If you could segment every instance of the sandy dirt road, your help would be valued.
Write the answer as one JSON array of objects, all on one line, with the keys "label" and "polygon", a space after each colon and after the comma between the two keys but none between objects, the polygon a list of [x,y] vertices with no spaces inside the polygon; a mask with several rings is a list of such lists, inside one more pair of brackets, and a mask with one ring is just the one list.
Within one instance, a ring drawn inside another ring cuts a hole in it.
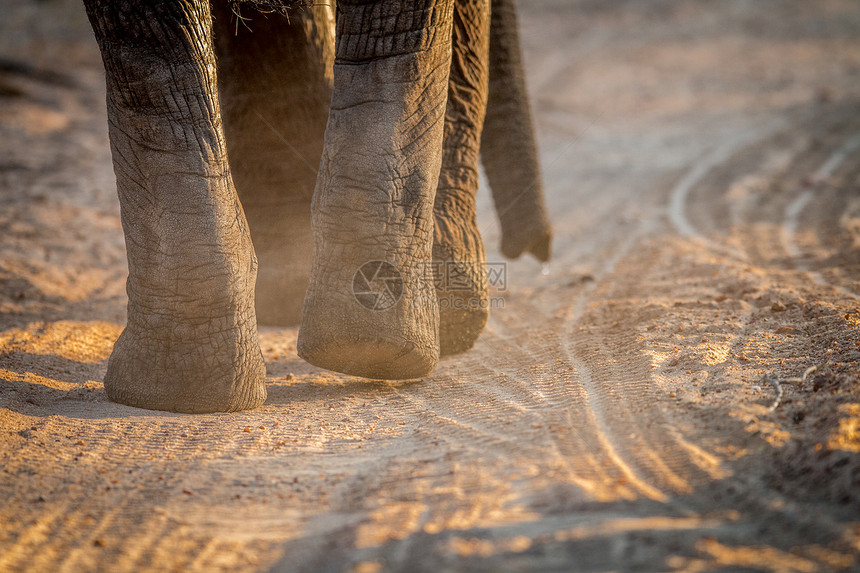
[{"label": "sandy dirt road", "polygon": [[[522,27],[548,194],[557,236],[548,273],[533,261],[511,262],[488,329],[470,353],[445,360],[431,378],[401,383],[362,380],[315,369],[295,356],[296,329],[263,328],[260,341],[268,364],[269,401],[257,411],[222,415],[173,415],[108,403],[99,380],[124,319],[124,252],[107,142],[99,55],[77,2],[16,3],[3,0],[0,41],[0,571],[501,571],[828,571],[860,568],[860,105],[860,10],[854,0],[652,1],[538,0],[522,4]],[[480,220],[491,261],[499,261],[498,232],[488,198],[481,196]]]}]

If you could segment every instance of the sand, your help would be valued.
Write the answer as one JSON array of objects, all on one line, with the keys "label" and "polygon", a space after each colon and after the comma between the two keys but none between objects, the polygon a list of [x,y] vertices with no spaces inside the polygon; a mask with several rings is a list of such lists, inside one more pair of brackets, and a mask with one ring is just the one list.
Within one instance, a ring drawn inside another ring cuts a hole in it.
[{"label": "sand", "polygon": [[[546,273],[534,260],[510,261],[488,328],[471,352],[447,359],[426,379],[399,383],[358,379],[314,368],[295,356],[296,328],[261,328],[260,339],[268,369],[269,401],[254,412],[190,416],[135,409],[107,402],[101,381],[112,345],[124,324],[126,264],[108,145],[100,57],[78,2],[0,3],[0,528],[0,571],[658,571],[752,570],[798,572],[848,570],[860,566],[860,56],[860,13],[854,0],[756,2],[537,0],[522,4],[522,30],[549,204],[556,231],[555,256]],[[502,262],[493,210],[484,189],[478,217],[491,262]]]}]

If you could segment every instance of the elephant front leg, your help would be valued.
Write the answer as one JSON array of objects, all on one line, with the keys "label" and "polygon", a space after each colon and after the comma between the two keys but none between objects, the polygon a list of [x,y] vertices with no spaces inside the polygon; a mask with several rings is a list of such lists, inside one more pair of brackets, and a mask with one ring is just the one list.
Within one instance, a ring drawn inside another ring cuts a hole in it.
[{"label": "elephant front leg", "polygon": [[129,264],[127,326],[115,345],[105,377],[105,388],[111,400],[138,407],[187,412],[229,411],[256,407],[265,400],[265,369],[258,343],[254,307],[256,261],[245,219],[228,167],[217,96],[208,4],[204,2],[128,2],[112,0],[86,0],[86,8],[105,62],[109,132]]},{"label": "elephant front leg", "polygon": [[433,252],[440,311],[440,342],[442,355],[462,352],[472,347],[488,319],[489,296],[484,248],[476,217],[476,200],[480,139],[486,110],[489,69],[488,54],[489,50],[490,8],[489,0],[455,0],[454,20],[452,38],[452,62],[449,83],[444,134],[443,159],[434,207],[435,229]]},{"label": "elephant front leg", "polygon": [[314,253],[310,284],[305,301],[298,345],[299,354],[311,363],[329,369],[373,378],[409,378],[427,375],[437,363],[439,354],[437,299],[433,282],[432,254],[433,234],[433,202],[439,175],[451,48],[452,0],[371,1],[338,0],[337,39],[332,106],[326,131],[324,152],[312,206]]}]

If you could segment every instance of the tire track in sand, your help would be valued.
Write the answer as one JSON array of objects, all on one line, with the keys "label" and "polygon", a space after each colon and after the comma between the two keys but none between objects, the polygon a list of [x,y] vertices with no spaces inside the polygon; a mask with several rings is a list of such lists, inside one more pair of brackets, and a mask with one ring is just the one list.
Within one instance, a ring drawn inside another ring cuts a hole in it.
[{"label": "tire track in sand", "polygon": [[704,246],[713,252],[729,256],[744,261],[748,256],[744,251],[706,237],[702,232],[691,223],[687,216],[691,192],[715,169],[728,163],[742,149],[752,144],[766,139],[784,125],[784,121],[775,121],[757,128],[749,130],[716,147],[705,154],[696,162],[691,167],[673,187],[669,197],[668,214],[671,223],[680,234]]},{"label": "tire track in sand", "polygon": [[[823,231],[835,232],[839,222],[825,213],[811,213],[825,186],[850,156],[860,149],[860,132],[849,133],[829,155],[816,141],[816,137],[830,137],[829,131],[842,130],[832,120],[824,122],[823,128],[813,115],[791,126],[785,121],[776,121],[742,135],[706,154],[701,162],[688,171],[673,189],[669,203],[669,217],[677,231],[717,255],[728,256],[736,262],[757,264],[799,271],[817,285],[829,288],[851,299],[860,300],[860,295],[805,263],[809,256],[799,242],[801,221],[804,215],[821,218],[814,221],[818,235]],[[785,203],[784,196],[768,188],[768,184],[793,187],[799,180],[800,190],[793,199]],[[715,218],[714,214],[726,209],[731,210],[731,221]],[[688,213],[706,224],[699,226],[692,224]],[[744,189],[743,197],[731,196],[738,186]],[[708,237],[700,226],[710,226]],[[781,158],[772,166],[774,153]]]},{"label": "tire track in sand", "polygon": [[[584,390],[591,419],[606,454],[641,493],[654,499],[665,500],[666,494],[691,491],[698,483],[728,475],[717,458],[686,440],[657,404],[661,401],[654,386],[651,361],[636,335],[637,319],[636,302],[647,297],[640,284],[659,254],[648,252],[647,248],[633,249],[647,238],[648,231],[639,231],[608,257],[598,279],[584,290],[572,305],[566,330],[566,354],[576,381]],[[669,218],[679,233],[712,251],[742,260],[747,258],[747,253],[705,237],[686,217],[689,195],[708,174],[731,161],[741,149],[757,141],[765,140],[781,126],[783,122],[773,122],[760,128],[748,131],[721,145],[695,162],[669,192],[668,209]]]},{"label": "tire track in sand", "polygon": [[581,288],[581,292],[551,317],[542,308],[529,304],[518,317],[523,320],[509,331],[493,325],[476,348],[466,367],[471,380],[487,380],[486,371],[493,373],[493,384],[484,383],[482,404],[527,397],[517,411],[529,413],[515,422],[501,415],[500,407],[470,408],[462,403],[453,408],[450,401],[421,398],[413,392],[410,397],[427,417],[443,417],[454,429],[460,444],[475,443],[479,449],[501,444],[499,431],[487,432],[486,425],[512,426],[500,452],[524,459],[523,447],[553,459],[547,464],[564,473],[565,479],[585,490],[586,498],[602,500],[648,498],[665,502],[670,494],[690,492],[696,483],[725,475],[716,459],[683,439],[663,417],[653,394],[650,363],[641,344],[601,319],[589,306],[603,307],[605,301],[595,296],[625,280],[615,269],[652,229],[654,223],[646,223],[625,238],[593,256],[602,266],[594,272],[595,280]]},{"label": "tire track in sand", "polygon": [[790,258],[795,268],[806,273],[812,281],[821,286],[832,288],[844,296],[860,301],[860,295],[844,286],[829,281],[822,273],[812,270],[803,262],[804,254],[797,239],[801,216],[809,207],[815,196],[814,186],[824,182],[834,175],[847,158],[852,154],[860,149],[860,133],[855,133],[836,149],[810,178],[808,182],[793,201],[786,208],[783,222],[781,228],[780,238],[783,248]]},{"label": "tire track in sand", "polygon": [[637,287],[634,259],[642,258],[642,249],[633,250],[648,233],[642,232],[631,236],[607,261],[599,279],[576,299],[567,321],[565,353],[574,373],[574,378],[587,396],[587,411],[605,454],[619,469],[625,478],[642,496],[665,502],[671,494],[690,493],[698,483],[727,475],[716,458],[683,439],[679,432],[672,430],[659,405],[661,399],[655,392],[651,363],[643,345],[636,338],[637,316],[623,299],[637,296],[628,291]]},{"label": "tire track in sand", "polygon": [[[411,391],[407,398],[426,420],[435,419],[448,427],[441,432],[461,446],[471,444],[475,449],[494,448],[506,455],[522,457],[525,444],[540,457],[551,453],[557,465],[565,468],[569,480],[597,499],[634,499],[641,496],[665,502],[671,494],[691,492],[698,483],[727,476],[718,459],[688,441],[665,416],[653,384],[651,361],[643,344],[637,340],[635,315],[623,304],[613,302],[639,296],[636,266],[632,261],[649,255],[639,245],[658,227],[658,221],[644,221],[623,239],[587,255],[598,264],[592,271],[595,280],[582,286],[573,301],[561,304],[551,317],[544,307],[518,300],[516,304],[525,305],[514,324],[504,325],[492,322],[472,353],[458,363],[456,376],[467,374],[464,381],[472,389],[457,392],[475,398],[483,406],[475,408]],[[704,238],[685,218],[685,204],[690,191],[713,169],[730,160],[739,148],[772,132],[773,126],[737,137],[696,161],[670,192],[669,216],[682,233],[713,248],[742,258],[741,252]],[[534,427],[564,430],[544,432],[536,445]],[[494,384],[471,387],[469,380],[494,380]],[[508,425],[510,432],[498,429]],[[528,440],[513,436],[529,436]]]}]

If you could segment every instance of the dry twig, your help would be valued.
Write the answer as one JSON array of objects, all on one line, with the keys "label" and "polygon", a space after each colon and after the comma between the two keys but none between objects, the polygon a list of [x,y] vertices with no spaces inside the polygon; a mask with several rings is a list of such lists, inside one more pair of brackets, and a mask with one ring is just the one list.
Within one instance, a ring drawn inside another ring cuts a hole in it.
[{"label": "dry twig", "polygon": [[[779,405],[783,397],[784,391],[777,376],[767,374],[762,377],[763,382],[767,382],[771,384],[776,391],[776,395],[771,405],[767,408],[767,412],[774,412]],[[807,368],[801,377],[792,377],[784,379],[782,383],[802,383],[806,381],[808,376],[824,368],[829,360],[820,365],[814,365]]]}]

